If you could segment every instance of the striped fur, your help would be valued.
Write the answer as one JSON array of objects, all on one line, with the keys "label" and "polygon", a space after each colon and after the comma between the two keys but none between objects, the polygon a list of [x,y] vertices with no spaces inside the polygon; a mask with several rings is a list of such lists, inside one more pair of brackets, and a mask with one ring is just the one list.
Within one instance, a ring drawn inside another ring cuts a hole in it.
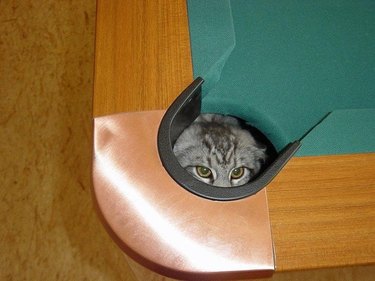
[{"label": "striped fur", "polygon": [[[266,147],[257,142],[248,130],[243,129],[236,118],[232,117],[215,114],[202,114],[187,128],[186,128],[177,140],[174,146],[174,152],[181,166],[198,179],[212,185],[222,187],[229,187],[242,185],[248,182],[258,174],[266,160]],[[210,177],[201,177],[197,171],[200,166],[209,168],[212,172]],[[239,178],[233,178],[233,169],[243,167],[243,175]]]}]

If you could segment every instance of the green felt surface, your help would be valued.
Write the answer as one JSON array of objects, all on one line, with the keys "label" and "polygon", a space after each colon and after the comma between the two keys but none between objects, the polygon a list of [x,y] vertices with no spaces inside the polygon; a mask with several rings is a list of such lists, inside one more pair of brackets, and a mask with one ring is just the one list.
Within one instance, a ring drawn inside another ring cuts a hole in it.
[{"label": "green felt surface", "polygon": [[[194,69],[196,69],[205,76],[205,82],[202,89],[206,90],[211,88],[219,81],[222,69],[235,46],[235,37],[232,19],[230,1],[220,1],[220,5],[217,5],[217,1],[210,1],[204,2],[204,9],[201,9],[201,3],[192,3],[189,7],[189,15],[196,15],[189,22],[190,29],[199,32],[197,40],[191,40],[191,44],[192,50],[199,50],[193,58]],[[208,36],[203,36],[206,34],[211,34]]]},{"label": "green felt surface", "polygon": [[[374,132],[374,111],[362,111],[361,109],[375,109],[375,1],[351,1],[347,0],[323,1],[287,1],[247,1],[243,0],[221,1],[205,0],[207,1],[188,0],[189,21],[191,37],[194,72],[194,76],[202,76],[206,81],[204,91],[203,110],[207,112],[215,112],[234,115],[244,119],[264,132],[279,150],[289,142],[300,138],[330,112],[334,112],[310,133],[302,142],[302,147],[299,155],[316,155],[375,151]],[[331,141],[323,142],[327,147],[320,145],[312,146],[311,138],[333,140],[335,136],[333,126],[347,135],[357,134],[358,138],[366,138],[371,133],[370,143],[349,141],[342,143],[339,150]],[[337,110],[357,109],[350,115],[358,117],[350,120],[357,120],[363,136],[359,136],[354,121],[349,124],[342,117],[334,118]],[[329,120],[330,124],[323,124]]]},{"label": "green felt surface", "polygon": [[321,154],[325,155],[330,154],[341,154],[347,152],[350,146],[350,153],[374,152],[375,136],[375,109],[350,109],[348,110],[338,110],[331,113],[307,135],[303,140],[303,145],[297,153],[296,155],[299,156],[316,155],[317,151]]}]

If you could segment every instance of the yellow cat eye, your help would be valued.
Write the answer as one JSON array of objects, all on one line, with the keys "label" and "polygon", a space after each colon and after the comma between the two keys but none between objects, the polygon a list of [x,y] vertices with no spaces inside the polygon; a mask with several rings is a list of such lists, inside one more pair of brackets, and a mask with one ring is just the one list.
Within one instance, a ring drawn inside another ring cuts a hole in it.
[{"label": "yellow cat eye", "polygon": [[197,174],[201,177],[203,178],[207,178],[211,177],[212,173],[212,172],[209,168],[202,166],[197,166],[196,169]]},{"label": "yellow cat eye", "polygon": [[242,167],[237,167],[239,168],[234,168],[231,173],[231,179],[237,179],[241,178],[244,174],[244,168]]}]

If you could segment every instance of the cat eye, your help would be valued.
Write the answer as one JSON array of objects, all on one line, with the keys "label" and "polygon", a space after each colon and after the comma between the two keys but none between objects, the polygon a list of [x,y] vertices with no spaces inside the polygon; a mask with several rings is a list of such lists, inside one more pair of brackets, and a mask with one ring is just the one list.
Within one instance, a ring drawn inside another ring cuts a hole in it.
[{"label": "cat eye", "polygon": [[236,167],[238,168],[234,168],[231,173],[231,179],[237,179],[241,178],[244,174],[244,168],[242,167]]},{"label": "cat eye", "polygon": [[211,177],[212,173],[212,172],[209,168],[202,166],[197,166],[196,169],[197,174],[201,177],[203,178],[207,178]]}]

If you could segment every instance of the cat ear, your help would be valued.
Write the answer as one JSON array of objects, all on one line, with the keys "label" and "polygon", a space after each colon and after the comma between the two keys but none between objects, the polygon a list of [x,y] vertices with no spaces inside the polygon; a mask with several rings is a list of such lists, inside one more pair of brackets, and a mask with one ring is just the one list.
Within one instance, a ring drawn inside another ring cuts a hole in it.
[{"label": "cat ear", "polygon": [[267,146],[261,143],[257,143],[255,146],[260,150],[264,151],[264,153],[267,149]]},{"label": "cat ear", "polygon": [[268,147],[262,144],[258,143],[255,147],[257,147],[252,151],[255,159],[257,161],[262,165],[266,163],[268,156],[266,152],[267,148]]}]

